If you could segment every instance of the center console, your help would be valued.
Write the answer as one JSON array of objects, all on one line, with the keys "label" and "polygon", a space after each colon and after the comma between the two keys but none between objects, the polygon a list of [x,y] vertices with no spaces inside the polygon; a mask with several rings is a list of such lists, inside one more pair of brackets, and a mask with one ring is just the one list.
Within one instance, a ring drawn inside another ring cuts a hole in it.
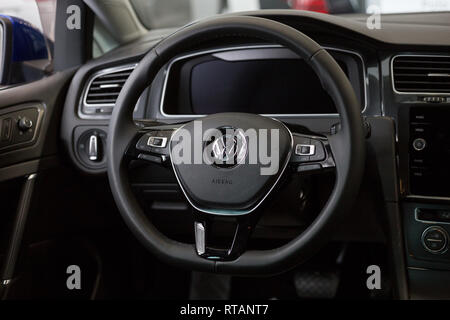
[{"label": "center console", "polygon": [[390,231],[394,234],[403,233],[395,242],[403,247],[402,252],[406,269],[408,299],[450,299],[450,124],[450,79],[447,74],[450,57],[447,52],[422,52],[386,53],[382,63],[385,85],[383,89],[384,103],[383,114],[396,120],[397,130],[397,146],[399,177],[399,200],[400,220]]},{"label": "center console", "polygon": [[450,160],[450,109],[445,99],[440,103],[431,103],[427,104],[417,103],[404,107],[400,113],[399,124],[401,126],[399,138],[401,171],[401,186],[403,197],[401,205],[403,213],[403,224],[406,247],[410,294],[410,298],[448,298],[450,294]]}]

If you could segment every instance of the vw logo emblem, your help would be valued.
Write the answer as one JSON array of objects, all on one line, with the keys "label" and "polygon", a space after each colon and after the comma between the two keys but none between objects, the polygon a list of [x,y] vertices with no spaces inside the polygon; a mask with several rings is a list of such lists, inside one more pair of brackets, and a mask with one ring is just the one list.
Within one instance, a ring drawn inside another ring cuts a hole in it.
[{"label": "vw logo emblem", "polygon": [[245,160],[247,149],[247,144],[245,136],[242,130],[229,128],[225,129],[221,129],[222,135],[215,139],[212,143],[211,149],[211,153],[214,163],[217,167],[224,168],[230,168],[235,166],[241,163]]}]

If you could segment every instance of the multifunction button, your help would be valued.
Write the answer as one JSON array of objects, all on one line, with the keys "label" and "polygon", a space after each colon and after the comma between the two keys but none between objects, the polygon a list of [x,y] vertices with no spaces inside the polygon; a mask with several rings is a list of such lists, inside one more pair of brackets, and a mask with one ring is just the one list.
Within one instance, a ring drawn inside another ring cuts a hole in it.
[{"label": "multifunction button", "polygon": [[147,141],[147,145],[151,147],[160,148],[165,148],[167,144],[167,137],[164,137],[150,136]]},{"label": "multifunction button", "polygon": [[291,162],[301,163],[306,162],[319,162],[325,160],[325,150],[323,145],[321,141],[319,140],[309,138],[300,136],[294,136],[294,151],[291,157]]},{"label": "multifunction button", "polygon": [[136,149],[139,151],[145,152],[138,155],[138,158],[144,160],[151,162],[158,163],[163,163],[169,159],[169,148],[168,143],[170,139],[173,132],[172,130],[159,130],[155,131],[152,131],[145,134],[140,138],[136,144]]},{"label": "multifunction button", "polygon": [[315,146],[313,145],[307,145],[297,144],[296,147],[295,154],[301,156],[310,156],[315,154]]}]

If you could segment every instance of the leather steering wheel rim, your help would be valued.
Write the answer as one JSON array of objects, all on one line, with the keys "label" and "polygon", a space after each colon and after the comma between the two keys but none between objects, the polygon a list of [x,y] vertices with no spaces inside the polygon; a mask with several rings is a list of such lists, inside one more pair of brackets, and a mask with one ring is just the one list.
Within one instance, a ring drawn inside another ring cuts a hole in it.
[{"label": "leather steering wheel rim", "polygon": [[[340,215],[348,209],[359,188],[364,166],[365,152],[363,126],[360,106],[350,83],[345,74],[336,62],[321,46],[299,31],[281,23],[262,18],[245,16],[224,16],[207,20],[186,26],[165,39],[147,53],[132,73],[122,89],[110,120],[107,144],[107,164],[109,181],[116,204],[127,225],[136,237],[153,253],[161,259],[171,264],[196,270],[234,274],[273,274],[288,270],[311,256],[327,238],[330,229]],[[178,242],[170,239],[157,230],[144,213],[132,191],[127,171],[127,165],[123,155],[137,130],[133,120],[133,108],[145,88],[149,86],[161,68],[172,58],[201,43],[228,37],[252,38],[283,45],[296,53],[313,68],[321,81],[323,87],[333,99],[340,116],[341,129],[337,134],[329,137],[334,157],[340,164],[336,169],[336,182],[329,199],[318,216],[306,230],[294,239],[281,247],[269,250],[247,251],[234,261],[214,261],[203,259],[196,254],[193,245]]]}]

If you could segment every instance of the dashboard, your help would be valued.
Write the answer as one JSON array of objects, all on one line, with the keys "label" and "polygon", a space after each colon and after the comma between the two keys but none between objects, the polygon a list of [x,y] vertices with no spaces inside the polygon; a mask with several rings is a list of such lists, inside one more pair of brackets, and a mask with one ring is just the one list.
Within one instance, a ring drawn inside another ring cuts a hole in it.
[{"label": "dashboard", "polygon": [[[368,147],[367,174],[379,180],[383,205],[388,215],[390,232],[388,238],[394,251],[394,263],[405,269],[405,275],[397,274],[398,287],[404,288],[409,284],[411,297],[438,295],[446,290],[439,282],[442,277],[450,280],[450,253],[448,249],[450,229],[450,189],[447,184],[450,174],[446,161],[450,153],[448,121],[450,102],[450,45],[444,17],[439,16],[433,26],[424,25],[422,18],[413,15],[388,17],[385,22],[387,27],[379,32],[365,28],[365,20],[334,17],[312,17],[306,13],[281,14],[274,12],[261,15],[290,25],[306,34],[321,44],[335,59],[347,75],[361,105],[361,113],[371,127],[371,136],[367,140]],[[328,133],[339,120],[334,104],[311,69],[300,58],[284,47],[251,39],[230,39],[228,44],[207,43],[188,49],[183,55],[177,56],[161,69],[151,85],[144,90],[134,110],[135,121],[143,126],[148,122],[172,123],[220,112],[242,112],[257,113],[280,119],[289,123],[306,126],[315,132]],[[121,88],[139,61],[161,38],[150,33],[148,37],[124,46],[86,64],[76,72],[66,98],[61,129],[61,136],[70,159],[78,169],[87,174],[105,174],[106,164],[102,148],[107,140],[108,121]],[[415,23],[418,31],[414,36],[405,25]],[[442,247],[436,248],[433,243],[441,243]]]},{"label": "dashboard", "polygon": [[[160,71],[153,84],[144,91],[134,109],[134,117],[137,121],[152,119],[168,122],[183,119],[190,119],[221,112],[243,112],[294,120],[314,117],[334,119],[338,116],[333,100],[323,88],[319,79],[310,66],[292,51],[279,45],[259,43],[241,43],[223,47],[215,47],[191,51],[172,59]],[[76,107],[77,118],[86,123],[107,122],[113,110],[115,102],[126,80],[139,62],[134,61],[98,69],[94,68],[87,72],[81,86],[82,90],[75,93],[79,97]],[[74,126],[71,139],[74,143],[73,156],[83,169],[92,172],[104,172],[106,163],[102,155],[90,155],[91,150],[101,154],[100,146],[105,144],[107,126]],[[365,61],[358,51],[348,49],[326,46],[326,50],[333,56],[348,77],[360,104],[362,114],[367,111],[369,83]]]}]

